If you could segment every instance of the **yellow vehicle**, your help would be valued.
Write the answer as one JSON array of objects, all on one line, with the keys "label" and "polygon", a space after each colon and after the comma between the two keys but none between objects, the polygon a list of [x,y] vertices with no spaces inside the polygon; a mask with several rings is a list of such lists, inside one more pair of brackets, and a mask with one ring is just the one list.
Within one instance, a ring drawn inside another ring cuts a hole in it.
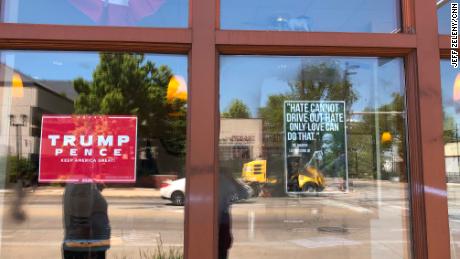
[{"label": "yellow vehicle", "polygon": [[287,192],[320,192],[324,190],[325,186],[325,180],[324,176],[321,171],[316,168],[312,166],[302,166],[301,160],[300,156],[296,156],[292,155],[287,157],[287,167],[289,178],[287,184]]},{"label": "yellow vehicle", "polygon": [[258,196],[262,188],[263,187],[268,184],[276,184],[278,180],[271,178],[267,177],[267,160],[254,160],[243,165],[242,174],[242,180],[247,183],[253,188],[255,196]]},{"label": "yellow vehicle", "polygon": [[320,172],[315,168],[311,166],[309,166],[305,168],[303,172],[293,176],[297,177],[298,183],[298,188],[304,192],[315,192],[315,191],[319,192],[325,189],[325,182],[323,174]]}]

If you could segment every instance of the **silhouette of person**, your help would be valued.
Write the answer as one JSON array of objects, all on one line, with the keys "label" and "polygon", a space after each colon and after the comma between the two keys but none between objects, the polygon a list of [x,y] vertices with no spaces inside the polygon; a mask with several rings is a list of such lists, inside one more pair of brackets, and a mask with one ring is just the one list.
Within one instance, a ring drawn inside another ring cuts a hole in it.
[{"label": "silhouette of person", "polygon": [[63,200],[63,221],[65,233],[62,249],[63,249],[63,259],[105,259],[106,252],[110,247],[110,238],[111,230],[107,212],[108,205],[105,199],[101,194],[102,186],[94,183],[80,183],[78,184],[66,184]]},{"label": "silhouette of person", "polygon": [[143,169],[147,170],[148,174],[158,174],[158,168],[156,160],[157,160],[156,151],[154,147],[152,147],[150,140],[146,140],[146,145],[144,149],[145,155],[145,159],[141,160],[141,165]]},{"label": "silhouette of person", "polygon": [[233,237],[231,231],[231,214],[230,209],[232,201],[232,197],[237,191],[237,184],[233,178],[230,174],[224,171],[219,177],[219,212],[218,216],[219,228],[218,255],[218,259],[228,259],[228,251],[231,247],[233,242]]},{"label": "silhouette of person", "polygon": [[14,204],[13,202],[12,213],[13,219],[19,223],[23,223],[26,219],[26,214],[23,208],[22,208],[26,195],[26,194],[23,187],[24,187],[24,179],[26,174],[26,170],[20,169],[17,173],[17,180],[15,190],[16,196]]}]

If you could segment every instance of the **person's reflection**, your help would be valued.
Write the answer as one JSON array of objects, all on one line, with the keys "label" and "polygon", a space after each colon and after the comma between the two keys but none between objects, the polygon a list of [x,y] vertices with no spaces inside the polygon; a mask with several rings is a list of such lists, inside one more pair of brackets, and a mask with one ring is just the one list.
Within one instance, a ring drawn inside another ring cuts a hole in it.
[{"label": "person's reflection", "polygon": [[105,199],[101,194],[102,186],[91,183],[83,183],[81,184],[66,184],[63,200],[63,220],[65,235],[62,249],[63,249],[63,259],[104,259],[106,252],[110,247],[110,234],[111,230],[107,212],[108,205]]},{"label": "person's reflection", "polygon": [[151,152],[154,151],[155,151],[152,147],[150,140],[147,140],[146,145],[145,151],[146,161],[146,167],[149,172],[149,174],[158,174],[158,169],[156,161],[157,157],[155,156],[155,152]]},{"label": "person's reflection", "polygon": [[228,256],[228,251],[231,247],[233,239],[231,231],[231,217],[230,208],[232,200],[232,196],[237,193],[237,184],[238,184],[228,172],[223,171],[220,175],[219,180],[219,218],[219,232],[218,255],[218,259],[226,259]]},{"label": "person's reflection", "polygon": [[26,194],[23,187],[24,187],[24,180],[26,173],[23,169],[19,169],[17,173],[17,180],[15,190],[16,195],[15,198],[15,202],[13,203],[12,212],[13,219],[17,222],[20,223],[24,222],[26,219],[26,214],[23,208],[23,204],[26,196]]}]

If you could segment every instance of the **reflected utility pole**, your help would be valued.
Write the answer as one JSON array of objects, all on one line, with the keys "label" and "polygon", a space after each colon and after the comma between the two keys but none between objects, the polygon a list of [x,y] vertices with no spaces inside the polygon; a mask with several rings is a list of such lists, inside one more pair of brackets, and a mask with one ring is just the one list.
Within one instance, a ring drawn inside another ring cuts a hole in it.
[{"label": "reflected utility pole", "polygon": [[22,154],[22,133],[21,128],[25,126],[26,126],[27,120],[27,115],[23,114],[20,115],[20,122],[16,122],[16,121],[15,117],[17,116],[11,114],[10,117],[10,126],[17,128],[16,129],[16,149],[18,162]]}]

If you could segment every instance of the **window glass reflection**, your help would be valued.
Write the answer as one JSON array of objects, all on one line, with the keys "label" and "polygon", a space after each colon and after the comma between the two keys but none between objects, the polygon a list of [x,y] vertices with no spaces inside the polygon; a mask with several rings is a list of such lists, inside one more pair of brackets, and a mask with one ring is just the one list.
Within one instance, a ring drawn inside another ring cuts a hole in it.
[{"label": "window glass reflection", "polygon": [[2,0],[0,4],[2,11],[2,21],[9,23],[55,24],[72,25],[124,26],[153,27],[188,27],[188,0],[87,0],[83,1],[77,0],[64,0],[60,1],[48,0]]},{"label": "window glass reflection", "polygon": [[436,1],[438,20],[438,30],[439,34],[446,34],[450,35],[451,29],[451,14],[450,16],[451,10],[451,3],[459,3],[458,0],[434,0]]},{"label": "window glass reflection", "polygon": [[220,258],[297,258],[301,254],[311,257],[344,258],[410,258],[410,230],[407,180],[404,76],[402,59],[371,58],[311,57],[220,56],[220,92],[221,122],[219,142],[221,179],[220,178],[219,245]]},{"label": "window glass reflection", "polygon": [[322,1],[310,0],[306,1],[302,0],[277,1],[273,0],[263,1],[253,0],[249,1],[237,0],[221,0],[221,29],[291,31],[347,32],[375,32],[396,33],[400,31],[400,2],[397,0],[375,1],[360,1],[356,0],[348,1]]},{"label": "window glass reflection", "polygon": [[460,118],[459,114],[460,88],[460,78],[459,70],[452,67],[449,60],[441,60],[441,73],[442,95],[443,106],[444,126],[443,124],[444,132],[443,136],[444,142],[444,147],[446,174],[448,197],[448,204],[451,247],[451,258],[459,258],[457,255],[460,251],[458,243],[460,239],[460,227],[458,219],[460,216],[460,210],[458,204],[458,198],[460,178],[460,147],[459,134]]},{"label": "window glass reflection", "polygon": [[187,60],[186,56],[125,53],[2,51],[0,55],[0,115],[3,122],[0,126],[0,202],[1,238],[0,257],[5,258],[99,258],[105,254],[110,258],[132,258],[155,257],[159,252],[155,247],[177,257],[183,255],[183,206],[185,197],[185,152],[187,97]]}]

